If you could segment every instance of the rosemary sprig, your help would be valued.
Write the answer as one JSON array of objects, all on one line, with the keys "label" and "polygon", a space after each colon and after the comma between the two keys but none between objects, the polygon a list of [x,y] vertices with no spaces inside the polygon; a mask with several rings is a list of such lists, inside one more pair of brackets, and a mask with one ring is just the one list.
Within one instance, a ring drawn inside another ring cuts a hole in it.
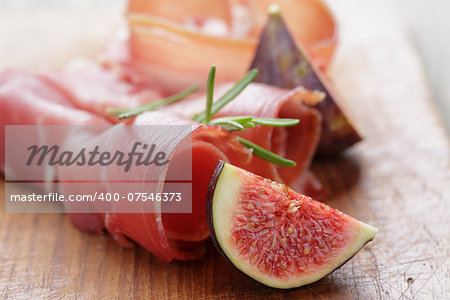
[{"label": "rosemary sprig", "polygon": [[117,115],[119,119],[131,118],[144,112],[148,111],[152,111],[160,107],[168,105],[174,103],[183,99],[193,93],[199,89],[199,85],[194,85],[184,90],[177,94],[170,96],[159,101],[154,102],[143,105],[135,108],[127,109],[108,109],[107,113]]},{"label": "rosemary sprig", "polygon": [[[266,126],[273,126],[280,127],[293,126],[299,123],[299,119],[260,118],[249,116],[224,117],[211,120],[212,116],[241,93],[244,88],[255,79],[258,73],[257,69],[251,70],[217,101],[213,103],[213,92],[216,67],[213,65],[209,73],[207,85],[206,110],[201,113],[194,116],[192,120],[202,123],[215,125],[219,125],[230,131],[243,131],[247,128],[254,128],[258,124]],[[297,164],[293,161],[282,157],[247,140],[241,137],[237,137],[238,141],[247,148],[252,149],[253,155],[275,164],[282,166],[294,167]]]},{"label": "rosemary sprig", "polygon": [[[252,69],[241,79],[235,83],[231,89],[229,90],[221,97],[215,102],[212,105],[210,112],[211,116],[215,115],[218,111],[231,101],[238,95],[255,79],[258,74],[258,69]],[[206,110],[200,113],[193,116],[192,120],[202,123],[206,122]],[[209,94],[209,91],[206,92]]]}]

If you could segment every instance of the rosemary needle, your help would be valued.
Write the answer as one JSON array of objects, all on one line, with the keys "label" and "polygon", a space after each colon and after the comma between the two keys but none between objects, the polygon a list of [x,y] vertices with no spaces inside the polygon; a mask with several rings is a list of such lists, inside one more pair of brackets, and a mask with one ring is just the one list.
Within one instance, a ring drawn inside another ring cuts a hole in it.
[{"label": "rosemary needle", "polygon": [[226,120],[214,119],[216,120],[212,120],[209,124],[214,125],[219,125],[230,131],[237,131],[235,130],[243,131],[249,127],[245,127],[239,123],[232,120]]},{"label": "rosemary needle", "polygon": [[148,111],[152,111],[160,107],[168,105],[174,103],[183,99],[193,93],[199,89],[199,85],[194,85],[176,94],[155,102],[150,103],[137,107],[129,109],[110,109],[107,111],[109,114],[113,114],[117,115],[119,119],[131,118],[144,112]]},{"label": "rosemary needle", "polygon": [[213,102],[214,85],[215,79],[215,75],[216,67],[217,66],[213,65],[210,70],[207,81],[207,85],[206,90],[207,88],[206,101],[206,110],[205,123],[209,123],[211,120],[211,113]]},{"label": "rosemary needle", "polygon": [[293,126],[297,125],[300,121],[299,119],[278,118],[256,118],[256,117],[252,119],[253,123],[267,126],[280,127],[286,127]]},{"label": "rosemary needle", "polygon": [[265,125],[263,126],[284,127],[294,126],[299,123],[299,119],[275,118],[260,118],[249,116],[238,116],[234,117],[233,116],[229,117],[223,117],[214,119],[209,122],[209,124],[218,125],[226,124],[230,125],[233,123],[241,126],[235,126],[243,129],[246,128],[254,128],[256,124]]},{"label": "rosemary needle", "polygon": [[239,137],[236,139],[246,147],[253,150],[253,155],[275,164],[282,166],[293,167],[297,164],[293,161],[282,157],[277,155],[276,154],[257,145],[243,138]]}]

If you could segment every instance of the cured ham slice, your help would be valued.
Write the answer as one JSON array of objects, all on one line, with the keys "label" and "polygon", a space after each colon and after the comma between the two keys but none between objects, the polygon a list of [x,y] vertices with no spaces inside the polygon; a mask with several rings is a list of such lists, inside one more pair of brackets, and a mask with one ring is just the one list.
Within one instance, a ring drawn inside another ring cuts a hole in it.
[{"label": "cured ham slice", "polygon": [[129,2],[128,11],[152,15],[157,15],[157,16],[181,23],[185,22],[187,18],[195,16],[220,20],[228,25],[231,24],[232,15],[230,10],[229,1],[217,1],[213,2],[210,0],[178,1],[168,1],[146,0],[133,0]]},{"label": "cured ham slice", "polygon": [[192,191],[193,203],[192,210],[192,214],[175,214],[165,213],[162,217],[165,227],[169,236],[175,239],[187,241],[195,241],[202,240],[209,236],[209,232],[206,221],[205,203],[207,187],[212,174],[219,159],[224,159],[228,161],[233,161],[237,164],[247,167],[251,164],[252,157],[251,153],[238,142],[227,132],[219,127],[202,125],[195,129],[192,136],[192,176],[193,180]]},{"label": "cured ham slice", "polygon": [[286,16],[286,20],[296,38],[301,39],[317,61],[319,65],[326,66],[330,60],[337,41],[334,20],[327,8],[320,0],[291,0],[279,1],[239,0],[225,1],[203,0],[185,1],[169,0],[165,1],[147,0],[133,0],[129,2],[128,17],[130,36],[129,40],[130,64],[134,70],[145,78],[146,82],[162,87],[163,93],[172,94],[191,84],[203,82],[211,65],[216,64],[221,71],[217,75],[216,80],[223,82],[234,81],[241,77],[249,67],[262,28],[267,18],[267,12],[270,4],[278,4]]},{"label": "cured ham slice", "polygon": [[[200,125],[176,116],[154,112],[150,112],[141,115],[134,120],[134,125],[194,125],[192,133],[193,181],[193,201],[192,213],[176,214],[161,214],[161,208],[155,208],[154,213],[75,213],[69,214],[74,225],[83,230],[100,233],[106,228],[122,246],[131,246],[134,241],[167,262],[173,259],[186,260],[200,258],[204,253],[205,249],[203,244],[209,233],[206,222],[205,207],[206,190],[211,175],[219,159],[232,162],[243,167],[247,167],[252,157],[250,152],[240,144],[225,130],[220,127]],[[1,73],[0,80],[0,100],[1,124],[3,130],[5,125],[41,124],[68,125],[72,124],[85,125],[106,125],[110,123],[102,118],[85,111],[74,108],[65,93],[45,79],[35,75],[13,71]],[[60,191],[69,192],[77,186],[63,180],[59,182]],[[51,179],[68,179],[60,167]],[[72,136],[73,141],[80,143],[80,137]],[[97,186],[97,190],[101,191],[103,187]],[[83,145],[88,142],[85,137]],[[90,142],[101,142],[94,139]],[[176,155],[177,147],[172,154]],[[164,173],[163,169],[157,171]],[[71,191],[75,193],[80,191]]]},{"label": "cured ham slice", "polygon": [[[316,97],[314,93],[300,87],[293,90],[287,90],[259,83],[252,83],[238,96],[217,113],[214,118],[226,116],[250,116],[270,118],[296,118],[301,120],[297,126],[283,128],[257,125],[255,129],[247,129],[243,132],[235,132],[234,135],[239,135],[262,147],[289,159],[296,161],[297,167],[280,167],[259,158],[255,157],[248,169],[259,175],[291,185],[299,180],[304,173],[309,167],[319,141],[321,129],[321,116],[316,109],[303,105],[303,101],[312,101],[312,98]],[[196,113],[203,111],[205,106],[205,96],[188,99],[164,108],[163,110],[188,117],[192,117]],[[230,83],[216,87],[215,92],[215,100],[231,87]]]},{"label": "cured ham slice", "polygon": [[[204,253],[204,241],[209,235],[205,210],[205,202],[208,183],[218,160],[232,161],[240,166],[247,167],[252,157],[250,152],[238,142],[225,130],[217,126],[201,125],[170,114],[157,112],[148,112],[139,116],[134,120],[133,125],[141,126],[146,125],[185,125],[192,126],[191,138],[192,162],[192,213],[162,213],[164,203],[156,201],[146,202],[145,205],[151,205],[151,213],[109,213],[101,214],[104,222],[102,226],[111,233],[116,241],[127,247],[132,245],[130,241],[136,242],[163,260],[168,261],[173,259],[187,260],[200,258]],[[183,150],[183,141],[173,145],[166,137],[172,137],[169,126],[167,130],[152,134],[148,138],[164,144],[163,150],[171,161],[176,161],[177,157]],[[129,180],[138,182],[153,178],[149,174],[159,175],[164,174],[166,178],[171,178],[172,163],[162,167],[147,167],[144,172],[137,170],[133,170]],[[122,137],[112,133],[93,137],[83,142],[85,144],[101,145],[105,143],[113,144],[116,148],[126,147],[129,142]],[[97,177],[107,179],[117,174],[117,170],[111,169],[89,167],[90,172],[98,172]],[[165,190],[164,180],[149,184],[151,188],[150,193]],[[63,181],[61,185],[61,190],[68,193],[77,192],[70,190],[76,188],[71,182],[67,183]],[[75,224],[85,220],[86,215],[75,215]],[[76,174],[59,174],[65,180]],[[103,190],[99,187],[100,191],[111,192],[108,188]],[[141,211],[149,211],[148,206]],[[116,126],[110,129],[115,130]]]},{"label": "cured ham slice", "polygon": [[4,143],[5,125],[67,125],[71,124],[76,125],[105,125],[110,123],[96,115],[83,111],[74,108],[69,99],[59,87],[51,84],[41,77],[21,71],[8,70],[0,73],[0,136],[1,140],[0,145],[0,167],[4,171]]},{"label": "cured ham slice", "polygon": [[7,94],[14,95],[21,92],[28,99],[34,98],[38,101],[42,101],[60,104],[67,106],[71,106],[70,102],[58,87],[48,84],[39,76],[33,75],[24,71],[16,70],[6,70],[1,72],[0,73],[0,86],[2,95]]},{"label": "cured ham slice", "polygon": [[[208,183],[219,159],[233,162],[246,168],[251,162],[252,157],[250,152],[238,142],[225,130],[217,126],[200,125],[175,116],[157,112],[150,112],[138,116],[134,121],[134,125],[176,124],[181,125],[191,124],[193,126],[192,137],[192,177],[193,181],[192,192],[192,213],[188,214],[177,214],[165,213],[161,215],[162,225],[169,244],[173,248],[174,254],[174,258],[184,260],[189,259],[198,254],[198,249],[194,248],[194,252],[180,252],[181,249],[190,248],[196,244],[192,242],[200,242],[209,236],[209,232],[206,221],[205,202]],[[133,231],[129,230],[128,236],[142,245],[145,243],[146,237],[140,235],[143,231]],[[116,221],[120,219],[120,223],[124,229],[129,225],[132,227],[134,221],[120,214],[114,216]],[[139,219],[144,216],[138,216]]]},{"label": "cured ham slice", "polygon": [[100,115],[113,121],[118,119],[114,116],[107,114],[108,108],[124,108],[135,107],[155,100],[161,98],[161,94],[155,90],[147,87],[135,76],[131,74],[124,69],[117,69],[95,62],[82,59],[78,59],[71,62],[64,71],[47,71],[40,74],[45,78],[54,84],[60,86],[62,90],[66,93],[68,98],[75,107]]},{"label": "cured ham slice", "polygon": [[[4,173],[7,166],[4,165],[5,152],[5,125],[108,125],[110,123],[99,116],[74,108],[71,102],[62,90],[57,86],[51,84],[46,80],[39,76],[16,70],[9,70],[0,72],[0,168]],[[103,222],[101,216],[97,214],[77,214],[70,217],[77,227],[83,230],[95,232],[101,232]],[[56,179],[56,174],[54,170],[46,169],[46,174],[41,177],[50,181]],[[11,172],[20,174],[21,170],[10,170]],[[17,137],[16,143],[26,142]]]}]

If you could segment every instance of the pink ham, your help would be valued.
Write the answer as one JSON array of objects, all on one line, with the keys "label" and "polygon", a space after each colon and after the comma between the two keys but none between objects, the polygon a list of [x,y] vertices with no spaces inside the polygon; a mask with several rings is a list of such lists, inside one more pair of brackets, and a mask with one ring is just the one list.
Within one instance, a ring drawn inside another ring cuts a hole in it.
[{"label": "pink ham", "polygon": [[[25,72],[13,70],[0,72],[0,136],[1,140],[0,147],[0,167],[1,171],[5,172],[4,159],[4,143],[5,125],[108,125],[110,123],[99,116],[74,108],[68,98],[59,87],[51,84],[39,76],[33,75]],[[79,229],[96,232],[101,232],[101,228],[102,221],[100,216],[95,214],[90,214],[82,215],[78,214],[70,216],[74,223]]]},{"label": "pink ham", "polygon": [[3,171],[4,165],[4,141],[5,125],[67,125],[71,124],[78,125],[93,125],[110,124],[106,120],[96,115],[83,111],[74,108],[68,98],[59,87],[51,84],[39,76],[20,71],[7,70],[0,73],[0,136],[1,140],[0,147],[0,166]]},{"label": "pink ham", "polygon": [[[314,109],[302,104],[312,93],[304,89],[299,88],[294,91],[290,91],[262,84],[253,83],[236,99],[222,110],[217,116],[248,115],[263,117],[282,117],[301,118],[301,124],[291,128],[278,128],[258,126],[255,130],[247,130],[242,135],[261,146],[272,151],[297,162],[296,168],[279,167],[258,158],[254,159],[250,170],[262,176],[268,177],[278,181],[285,181],[289,186],[298,181],[308,168],[317,146],[320,129],[318,125],[321,121],[321,115]],[[56,73],[46,72],[46,78],[62,85],[69,94],[72,101],[76,106],[107,117],[113,121],[117,121],[117,117],[106,114],[107,107],[121,108],[134,107],[153,100],[157,98],[152,90],[145,87],[137,75],[131,76],[123,75],[130,72],[122,68],[113,69],[100,64],[86,61],[79,61],[64,72]],[[184,100],[176,104],[162,109],[176,113],[188,118],[205,107],[203,95],[193,100]],[[216,89],[216,96],[222,93],[231,85],[225,84]],[[314,176],[308,176],[311,180],[303,179],[304,184],[310,186]],[[312,195],[318,197],[320,193]]]},{"label": "pink ham", "polygon": [[41,73],[44,78],[56,85],[60,86],[74,106],[80,109],[92,112],[113,121],[117,121],[117,118],[107,113],[108,108],[124,108],[135,107],[161,98],[161,94],[155,90],[144,86],[140,80],[135,76],[127,72],[124,68],[117,69],[107,65],[81,59],[73,61],[64,71],[57,71],[49,70]]},{"label": "pink ham", "polygon": [[[210,178],[219,159],[233,163],[242,167],[247,167],[252,158],[251,153],[231,136],[229,132],[217,126],[201,125],[170,114],[157,112],[149,112],[139,116],[134,120],[133,125],[188,125],[193,127],[191,135],[192,143],[192,173],[192,213],[161,213],[162,209],[161,202],[147,202],[143,205],[150,205],[152,213],[110,213],[100,214],[103,220],[100,228],[106,228],[112,235],[117,242],[126,247],[131,246],[131,241],[136,242],[163,260],[168,261],[173,259],[186,260],[201,258],[204,253],[204,241],[209,235],[205,210],[206,191]],[[148,174],[166,174],[169,179],[172,165],[161,167],[148,166],[144,169],[132,170],[131,175],[127,179],[137,182],[136,187],[143,180],[154,179]],[[92,139],[84,140],[84,144],[102,145],[106,143],[113,144],[118,149],[129,147],[129,141],[124,141],[123,136],[106,132],[105,134],[92,136]],[[59,187],[63,192],[71,194],[76,192],[77,186],[65,181],[75,175],[74,179],[81,174],[73,174],[73,169],[60,170],[59,174],[62,180]],[[97,172],[96,177],[108,180],[115,176],[120,172],[113,168],[98,168],[88,167],[90,173]],[[176,159],[183,149],[181,142],[171,149],[170,142],[162,148],[172,161]],[[166,131],[152,133],[148,138],[163,142],[165,137],[171,136],[169,126]],[[149,184],[150,192],[156,192],[164,188],[164,181]],[[87,216],[86,214],[73,215],[75,222],[84,221]],[[111,187],[98,186],[95,191],[102,192],[112,192]],[[72,142],[76,143],[79,139],[74,137]],[[114,131],[116,126],[108,130]],[[82,173],[86,170],[78,169]],[[144,209],[150,210],[148,206]]]},{"label": "pink ham", "polygon": [[[121,233],[140,244],[153,253],[155,253],[155,247],[159,248],[158,252],[162,251],[159,257],[165,260],[177,259],[184,260],[197,258],[204,253],[196,246],[209,236],[206,220],[205,205],[207,187],[214,169],[219,159],[227,161],[245,167],[250,163],[251,155],[247,150],[229,135],[229,133],[219,127],[199,125],[181,118],[166,114],[154,112],[150,112],[138,116],[134,121],[134,125],[150,125],[173,124],[184,125],[193,124],[192,141],[192,155],[193,201],[191,214],[174,214],[166,213],[161,215],[155,214],[150,215],[140,214],[121,214],[109,215],[105,226],[110,232]],[[158,232],[158,239],[149,241],[145,231],[138,229],[144,225],[151,231]],[[167,249],[168,244],[171,250]]]}]

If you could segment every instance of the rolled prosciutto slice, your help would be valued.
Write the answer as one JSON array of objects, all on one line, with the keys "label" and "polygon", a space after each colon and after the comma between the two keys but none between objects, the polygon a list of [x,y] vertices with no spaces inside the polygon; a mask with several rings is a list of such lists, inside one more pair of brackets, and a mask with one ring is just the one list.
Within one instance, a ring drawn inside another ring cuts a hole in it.
[{"label": "rolled prosciutto slice", "polygon": [[[280,167],[256,157],[252,161],[248,169],[259,175],[291,185],[298,181],[309,167],[319,141],[321,129],[321,115],[313,108],[307,106],[303,103],[313,101],[318,95],[300,87],[292,90],[288,90],[257,83],[252,83],[238,96],[217,113],[214,118],[226,116],[249,116],[269,118],[295,118],[300,119],[300,123],[292,127],[274,127],[257,125],[254,129],[247,129],[243,132],[236,132],[232,134],[241,136],[262,147],[278,154],[283,157],[293,160],[297,163],[297,167]],[[163,110],[186,117],[191,117],[196,113],[203,111],[205,107],[205,95],[197,98],[188,99],[163,108]],[[216,87],[215,92],[215,99],[219,98],[232,85],[226,84]]]},{"label": "rolled prosciutto slice", "polygon": [[[165,260],[176,259],[192,259],[202,254],[198,246],[209,234],[206,223],[204,207],[206,187],[218,159],[228,161],[268,177],[281,179],[290,184],[299,182],[309,194],[320,190],[314,177],[307,170],[319,140],[321,119],[316,110],[304,105],[302,101],[313,101],[316,95],[301,88],[290,91],[261,84],[251,84],[246,90],[228,105],[224,107],[216,117],[225,116],[251,115],[261,117],[275,117],[300,118],[300,124],[291,128],[278,128],[259,126],[239,134],[266,148],[298,162],[297,167],[291,169],[276,166],[249,154],[233,137],[237,135],[224,130],[219,127],[197,124],[192,134],[193,184],[193,209],[191,214],[154,214],[150,215],[134,214],[107,214],[106,228],[125,246],[128,242],[128,238],[137,242]],[[174,105],[165,107],[164,112],[150,112],[139,115],[132,124],[139,125],[164,124],[196,124],[186,120],[192,115],[203,110],[205,100],[203,96],[182,101]],[[147,232],[156,232],[155,239],[164,241],[155,243],[144,231],[138,228],[143,225]],[[231,86],[221,86],[216,90],[218,96]]]},{"label": "rolled prosciutto slice", "polygon": [[[198,124],[171,114],[156,112],[149,112],[138,116],[132,124],[137,126],[148,125],[187,125],[193,128],[189,135],[192,156],[192,213],[164,213],[163,207],[166,203],[155,201],[145,202],[146,207],[142,207],[142,213],[109,213],[101,214],[103,221],[102,226],[111,233],[115,240],[125,247],[131,246],[131,240],[137,243],[166,262],[173,259],[186,260],[201,258],[205,251],[204,241],[209,235],[206,218],[205,203],[207,188],[210,178],[219,159],[232,162],[246,168],[251,162],[252,154],[225,130],[220,127]],[[147,184],[148,192],[157,192],[166,191],[166,184],[163,178],[173,178],[174,173],[179,171],[173,162],[181,159],[186,145],[183,139],[174,144],[171,140],[172,134],[169,126],[150,134],[145,138],[150,141],[158,141],[171,163],[160,167],[150,166],[143,169],[132,169],[128,179],[139,186],[140,182],[157,177],[161,180]],[[84,140],[82,144],[102,145],[106,143],[115,145],[118,149],[129,147],[130,141],[111,132],[100,135],[95,135],[90,139]],[[89,167],[89,172],[97,172],[96,177],[107,180],[116,176],[119,171],[113,168],[95,168]],[[61,181],[60,186],[61,190],[66,193],[74,193],[77,188],[72,182]],[[66,180],[81,174],[60,173],[60,176]],[[100,192],[112,192],[111,187],[99,186]],[[86,218],[84,214],[75,215],[71,216],[77,221]],[[116,130],[120,125],[115,125],[110,131]],[[79,143],[79,139],[74,138],[73,143]],[[66,173],[74,170],[65,170]]]}]

